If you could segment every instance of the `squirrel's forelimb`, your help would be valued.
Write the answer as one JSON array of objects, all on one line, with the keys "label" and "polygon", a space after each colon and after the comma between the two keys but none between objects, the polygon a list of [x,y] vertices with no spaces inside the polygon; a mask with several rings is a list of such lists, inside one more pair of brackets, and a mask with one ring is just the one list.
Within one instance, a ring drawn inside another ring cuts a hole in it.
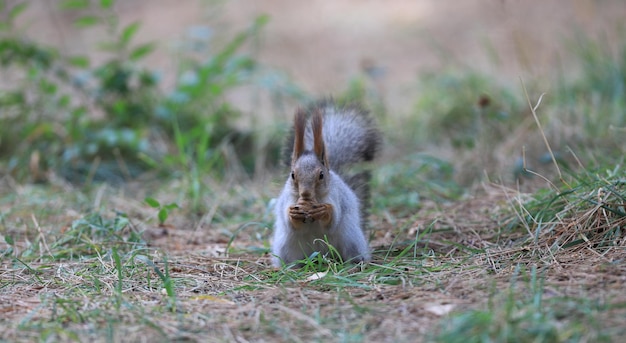
[{"label": "squirrel's forelimb", "polygon": [[307,226],[303,224],[310,224],[316,222],[320,224],[324,228],[328,229],[332,221],[333,212],[333,208],[331,204],[313,204],[313,205],[305,207],[301,205],[297,205],[289,207],[289,219],[292,226],[296,229],[303,229]]},{"label": "squirrel's forelimb", "polygon": [[325,204],[318,204],[313,206],[313,209],[309,213],[312,219],[316,221],[320,222],[323,227],[327,228],[331,225],[332,221],[333,211],[333,206],[327,203]]}]

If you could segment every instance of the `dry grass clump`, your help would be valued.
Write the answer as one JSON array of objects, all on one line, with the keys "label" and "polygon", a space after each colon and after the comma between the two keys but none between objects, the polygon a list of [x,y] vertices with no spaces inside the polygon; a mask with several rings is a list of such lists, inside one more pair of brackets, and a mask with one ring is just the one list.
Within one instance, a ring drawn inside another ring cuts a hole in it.
[{"label": "dry grass clump", "polygon": [[626,223],[626,201],[625,194],[620,194],[620,185],[594,188],[582,195],[577,201],[567,202],[562,210],[555,214],[556,222],[542,234],[540,232],[538,243],[558,250],[567,249],[573,251],[585,249],[591,249],[604,255],[612,250],[623,250],[626,245],[625,227]]},{"label": "dry grass clump", "polygon": [[624,180],[619,179],[612,181],[598,178],[593,181],[587,181],[565,191],[544,190],[532,195],[499,185],[490,184],[484,186],[481,192],[462,201],[448,205],[427,206],[422,210],[425,214],[413,224],[409,234],[420,228],[431,226],[434,231],[443,233],[435,236],[461,243],[467,248],[480,249],[494,248],[499,249],[509,248],[527,250],[544,249],[554,254],[587,250],[602,255],[623,251],[626,246],[626,235],[624,231],[626,223],[626,193]]}]

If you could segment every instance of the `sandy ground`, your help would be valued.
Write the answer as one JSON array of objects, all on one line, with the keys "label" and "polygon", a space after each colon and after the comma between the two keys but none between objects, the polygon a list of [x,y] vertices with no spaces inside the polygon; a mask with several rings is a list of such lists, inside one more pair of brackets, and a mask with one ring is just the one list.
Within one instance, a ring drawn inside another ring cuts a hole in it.
[{"label": "sandy ground", "polygon": [[[191,26],[208,26],[218,40],[246,27],[260,14],[269,14],[270,21],[252,50],[263,64],[286,72],[295,83],[314,95],[328,96],[345,89],[351,79],[363,72],[364,68],[373,66],[382,72],[378,81],[391,110],[407,112],[415,98],[415,87],[419,73],[436,70],[454,64],[490,73],[506,84],[519,84],[519,78],[532,79],[555,74],[554,69],[569,71],[567,42],[579,31],[594,37],[616,38],[616,29],[626,17],[626,3],[621,0],[564,0],[532,1],[510,0],[466,0],[462,1],[412,0],[379,1],[373,0],[307,1],[306,3],[286,0],[222,1],[124,0],[115,5],[123,24],[138,20],[142,22],[142,28],[137,37],[138,41],[156,41],[160,48],[145,61],[162,72],[166,84],[171,83],[175,75],[174,51]],[[46,0],[33,3],[21,21],[31,37],[58,45],[71,54],[91,51],[101,36],[93,30],[74,30],[70,21],[76,14],[53,11],[58,1]],[[246,108],[252,106],[245,94],[235,95]]]}]

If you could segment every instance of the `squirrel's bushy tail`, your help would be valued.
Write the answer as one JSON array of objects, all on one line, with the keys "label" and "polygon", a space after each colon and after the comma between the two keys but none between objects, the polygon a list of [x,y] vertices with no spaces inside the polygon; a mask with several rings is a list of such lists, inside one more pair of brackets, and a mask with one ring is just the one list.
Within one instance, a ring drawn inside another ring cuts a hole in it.
[{"label": "squirrel's bushy tail", "polygon": [[[338,108],[332,101],[324,101],[307,109],[308,116],[315,111],[321,111],[323,115],[323,135],[331,169],[341,175],[347,166],[373,160],[380,147],[381,136],[372,119],[366,111],[355,105]],[[294,134],[293,129],[288,136],[283,154],[283,160],[286,166],[290,167],[292,163],[291,159],[293,150]],[[305,149],[311,150],[313,143],[313,133],[309,122],[306,127],[305,138]]]},{"label": "squirrel's bushy tail", "polygon": [[[360,163],[373,160],[381,145],[381,133],[376,127],[373,120],[366,111],[359,107],[354,105],[339,108],[331,101],[325,101],[316,104],[308,109],[309,117],[312,112],[319,111],[323,114],[323,136],[325,143],[327,156],[331,170],[340,175],[343,180],[348,184],[358,197],[361,203],[361,217],[364,225],[370,200],[369,183],[371,176],[369,171],[362,168],[349,168]],[[287,166],[291,166],[291,154],[293,150],[293,129],[288,138],[287,145],[284,151],[284,160]],[[313,134],[309,120],[305,132],[305,150],[312,150],[313,142]]]}]

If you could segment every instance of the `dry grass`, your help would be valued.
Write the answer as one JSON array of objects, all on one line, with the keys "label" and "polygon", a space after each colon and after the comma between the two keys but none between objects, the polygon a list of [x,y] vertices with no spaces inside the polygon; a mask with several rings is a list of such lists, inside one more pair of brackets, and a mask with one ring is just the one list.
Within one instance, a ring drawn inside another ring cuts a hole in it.
[{"label": "dry grass", "polygon": [[[622,190],[596,192],[597,204],[582,210],[581,204],[567,200],[549,229],[536,234],[537,224],[527,220],[533,197],[501,186],[487,185],[463,201],[447,204],[425,203],[416,219],[402,217],[394,229],[375,216],[372,246],[377,246],[373,261],[368,267],[343,266],[327,261],[304,270],[272,269],[264,245],[267,235],[263,229],[240,230],[226,255],[228,240],[216,232],[226,229],[235,231],[234,223],[213,224],[202,228],[173,212],[170,227],[158,227],[149,220],[152,208],[118,194],[102,200],[107,205],[126,203],[133,209],[135,229],[143,231],[148,244],[138,249],[127,249],[119,242],[113,245],[120,251],[120,269],[110,249],[72,259],[50,259],[45,257],[54,253],[55,227],[71,227],[72,216],[49,213],[46,217],[33,215],[41,226],[23,222],[25,231],[14,225],[27,213],[37,213],[39,205],[3,202],[3,224],[16,240],[8,254],[9,244],[0,245],[5,254],[0,271],[0,303],[2,338],[11,341],[55,340],[132,341],[186,340],[191,341],[386,341],[390,342],[448,340],[438,332],[455,332],[454,319],[468,312],[473,319],[483,310],[498,318],[489,322],[488,328],[508,327],[511,313],[526,313],[532,298],[540,294],[547,309],[555,313],[550,323],[564,332],[557,340],[573,339],[578,340],[614,339],[625,333],[626,299],[622,291],[626,280],[626,252],[623,234],[609,242],[601,239],[607,230],[624,225],[624,217],[607,210],[624,206],[615,197]],[[515,312],[507,312],[509,294],[515,295]],[[40,255],[28,257],[24,252],[35,244]],[[263,200],[259,200],[249,211],[262,212]],[[587,238],[583,243],[567,246],[583,236]],[[540,286],[532,278],[539,274]]]}]

